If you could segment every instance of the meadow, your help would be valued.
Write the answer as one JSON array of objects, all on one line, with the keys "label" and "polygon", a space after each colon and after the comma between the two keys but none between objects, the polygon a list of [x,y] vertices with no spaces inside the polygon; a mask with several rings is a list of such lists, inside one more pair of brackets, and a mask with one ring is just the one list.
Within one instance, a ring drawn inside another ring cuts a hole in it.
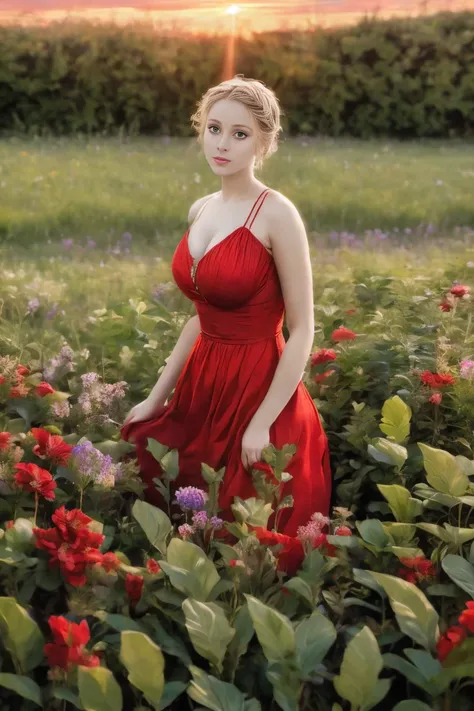
[{"label": "meadow", "polygon": [[[21,711],[87,709],[106,711],[185,708],[221,711],[369,711],[470,711],[474,676],[474,338],[472,316],[474,261],[473,144],[468,141],[369,141],[298,138],[286,140],[258,176],[266,184],[284,193],[299,208],[307,228],[314,275],[315,340],[303,379],[322,417],[330,444],[335,496],[329,521],[316,516],[293,539],[267,529],[270,513],[287,505],[282,494],[292,443],[279,451],[271,445],[253,475],[258,496],[233,505],[234,523],[222,524],[214,501],[223,474],[203,462],[203,491],[177,495],[180,514],[172,515],[170,505],[179,454],[152,439],[148,447],[162,467],[163,510],[145,503],[132,446],[119,440],[118,427],[129,408],[149,393],[192,308],[172,280],[169,261],[186,228],[191,202],[219,187],[194,142],[182,139],[10,139],[0,141],[0,632],[0,711],[20,702]],[[224,529],[234,537],[232,544],[219,538]]]}]

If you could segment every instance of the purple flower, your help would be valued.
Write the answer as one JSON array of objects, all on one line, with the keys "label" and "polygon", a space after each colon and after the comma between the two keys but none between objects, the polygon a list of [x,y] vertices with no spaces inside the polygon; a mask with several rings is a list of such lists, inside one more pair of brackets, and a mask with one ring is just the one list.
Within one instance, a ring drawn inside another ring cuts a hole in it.
[{"label": "purple flower", "polygon": [[460,377],[464,379],[470,379],[474,378],[474,360],[463,360],[460,364]]},{"label": "purple flower", "polygon": [[128,232],[126,232],[122,234],[122,239],[129,242],[130,241],[132,240],[132,234]]},{"label": "purple flower", "polygon": [[94,248],[96,245],[96,241],[90,238],[87,241],[87,247],[92,248]]},{"label": "purple flower", "polygon": [[59,308],[57,303],[54,303],[53,307],[48,311],[46,315],[46,319],[49,320],[53,318],[57,315],[58,309]]},{"label": "purple flower", "polygon": [[206,493],[202,490],[195,487],[189,486],[179,488],[176,492],[176,500],[178,504],[183,511],[189,510],[196,511],[202,510],[204,508],[208,498]]},{"label": "purple flower", "polygon": [[206,511],[198,511],[193,515],[192,519],[195,530],[203,530],[208,522],[208,517]]},{"label": "purple flower", "polygon": [[35,313],[38,309],[40,306],[40,302],[38,298],[34,298],[28,301],[27,313]]},{"label": "purple flower", "polygon": [[210,524],[213,529],[218,530],[222,529],[223,525],[223,521],[222,519],[217,517],[218,516],[214,516],[209,520]]},{"label": "purple flower", "polygon": [[73,239],[71,238],[67,238],[69,239],[64,239],[63,238],[62,243],[65,249],[68,249],[72,247],[73,245]]},{"label": "purple flower", "polygon": [[[118,467],[114,463],[110,455],[105,455],[95,448],[89,440],[83,438],[72,449],[69,465],[83,480],[91,480],[100,485],[110,487],[114,485]],[[119,477],[123,473],[119,471]]]}]

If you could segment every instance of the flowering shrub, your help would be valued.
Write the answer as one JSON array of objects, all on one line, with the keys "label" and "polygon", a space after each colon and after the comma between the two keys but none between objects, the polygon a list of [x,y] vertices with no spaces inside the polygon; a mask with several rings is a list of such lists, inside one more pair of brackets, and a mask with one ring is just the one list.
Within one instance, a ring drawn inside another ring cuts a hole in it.
[{"label": "flowering shrub", "polygon": [[474,462],[474,379],[469,286],[458,283],[444,289],[442,294],[407,295],[394,279],[373,279],[365,273],[357,276],[352,292],[340,288],[341,309],[321,296],[321,347],[312,353],[305,378],[330,438],[335,501],[329,518],[316,511],[292,537],[278,531],[279,512],[292,501],[281,501],[280,490],[297,447],[291,442],[280,450],[269,444],[252,473],[257,496],[233,501],[233,521],[226,521],[216,504],[224,473],[202,463],[202,487],[176,487],[178,452],[150,438],[149,448],[164,473],[155,483],[164,503],[161,509],[146,502],[132,446],[120,440],[118,428],[134,397],[157,377],[141,350],[135,369],[107,384],[93,369],[90,352],[129,369],[134,355],[117,349],[118,333],[146,341],[161,319],[145,321],[146,304],[130,304],[128,310],[95,313],[87,349],[76,352],[63,343],[57,356],[43,359],[0,356],[0,700],[4,708],[91,709],[101,711],[187,708],[254,711],[317,709],[323,711],[466,711],[470,708],[474,645]]}]

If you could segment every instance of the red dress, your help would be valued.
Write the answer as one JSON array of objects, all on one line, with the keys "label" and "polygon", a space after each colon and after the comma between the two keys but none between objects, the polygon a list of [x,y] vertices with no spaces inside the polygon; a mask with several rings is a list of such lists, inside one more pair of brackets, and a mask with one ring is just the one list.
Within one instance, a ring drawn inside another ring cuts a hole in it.
[{"label": "red dress", "polygon": [[[201,474],[201,461],[217,470],[225,466],[225,475],[220,490],[221,517],[233,519],[229,509],[236,495],[244,499],[257,495],[251,477],[241,461],[241,441],[246,428],[266,395],[285,344],[283,333],[284,302],[277,270],[272,256],[251,231],[252,224],[268,193],[267,188],[258,197],[245,223],[211,248],[198,260],[193,259],[188,247],[189,228],[175,250],[171,265],[173,277],[180,290],[194,302],[200,319],[201,329],[177,381],[173,396],[167,405],[160,407],[151,419],[121,426],[121,438],[136,443],[136,452],[143,480],[149,485],[146,494],[148,501],[162,507],[164,501],[151,481],[162,472],[160,465],[146,449],[148,437],[179,451],[179,475],[174,485],[208,488]],[[284,494],[293,494],[294,506],[283,510],[279,522],[279,532],[296,535],[298,526],[306,524],[314,512],[329,513],[331,482],[328,441],[317,410],[305,385],[300,381],[290,400],[270,427],[270,442],[278,449],[287,443],[295,444],[298,449],[286,469],[294,477],[284,485]],[[260,201],[251,223],[246,224]]]}]

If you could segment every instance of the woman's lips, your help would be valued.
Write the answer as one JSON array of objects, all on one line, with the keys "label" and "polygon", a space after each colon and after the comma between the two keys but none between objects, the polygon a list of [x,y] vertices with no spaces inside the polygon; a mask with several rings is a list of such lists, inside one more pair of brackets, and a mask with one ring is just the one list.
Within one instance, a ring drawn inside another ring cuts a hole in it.
[{"label": "woman's lips", "polygon": [[226,164],[230,162],[230,160],[216,157],[213,158],[215,162],[222,165],[222,164]]}]

